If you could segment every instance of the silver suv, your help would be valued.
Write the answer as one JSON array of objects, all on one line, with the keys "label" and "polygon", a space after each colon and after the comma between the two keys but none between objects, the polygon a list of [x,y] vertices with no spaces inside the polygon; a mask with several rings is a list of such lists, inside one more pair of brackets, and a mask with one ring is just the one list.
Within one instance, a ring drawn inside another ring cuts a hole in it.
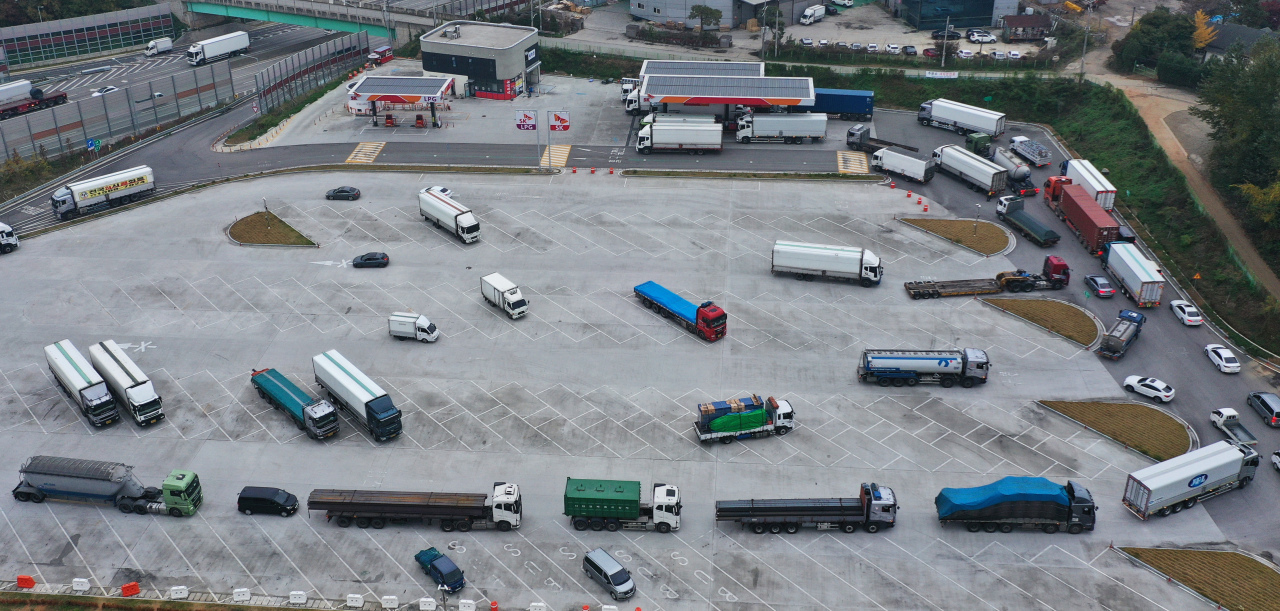
[{"label": "silver suv", "polygon": [[584,556],[583,563],[583,570],[590,578],[603,586],[615,601],[630,599],[636,592],[636,585],[628,571],[606,551],[601,548],[596,548]]}]

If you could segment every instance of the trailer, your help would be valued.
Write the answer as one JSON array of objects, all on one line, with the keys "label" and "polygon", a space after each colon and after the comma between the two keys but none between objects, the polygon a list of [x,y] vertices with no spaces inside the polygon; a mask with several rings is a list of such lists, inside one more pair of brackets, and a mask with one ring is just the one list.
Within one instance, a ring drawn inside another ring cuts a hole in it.
[{"label": "trailer", "polygon": [[926,183],[934,177],[936,170],[936,165],[934,160],[928,156],[916,154],[896,147],[886,147],[873,152],[870,159],[871,169],[898,176],[920,183]]},{"label": "trailer", "polygon": [[820,530],[840,530],[846,533],[854,533],[860,527],[870,533],[895,526],[898,507],[893,489],[872,483],[862,483],[859,490],[859,496],[850,498],[753,499],[746,500],[716,501],[715,520],[735,522],[757,534],[785,532],[791,534],[796,533],[801,527],[812,526]]},{"label": "trailer", "polygon": [[1076,234],[1081,243],[1092,256],[1101,256],[1105,244],[1117,240],[1119,233],[1119,224],[1095,202],[1083,187],[1071,183],[1071,178],[1051,177],[1046,181],[1044,195],[1047,206]]},{"label": "trailer", "polygon": [[401,412],[394,404],[388,394],[336,350],[331,350],[312,357],[315,381],[326,390],[330,400],[345,411],[378,442],[386,441],[398,436],[402,430]]},{"label": "trailer", "polygon": [[1030,166],[1011,152],[1001,147],[996,147],[991,160],[1008,171],[1009,183],[1026,181],[1031,174]]},{"label": "trailer", "polygon": [[197,66],[242,54],[250,48],[250,38],[246,32],[238,31],[197,42],[191,45],[186,53],[186,59],[190,65]]},{"label": "trailer", "polygon": [[19,80],[0,85],[0,120],[8,119],[19,115],[52,107],[58,105],[65,104],[68,100],[68,94],[61,91],[46,91],[34,86],[29,80]]},{"label": "trailer", "polygon": [[294,423],[298,429],[304,431],[309,438],[318,440],[331,437],[339,433],[340,425],[335,408],[326,400],[314,398],[296,386],[282,373],[274,369],[264,369],[251,372],[251,384],[256,390],[260,398],[266,400],[272,407],[285,413]]},{"label": "trailer", "polygon": [[875,92],[867,90],[858,90],[814,88],[815,100],[813,106],[806,106],[795,107],[796,110],[804,110],[815,113],[834,114],[841,120],[847,121],[851,120],[870,121],[873,117]]},{"label": "trailer", "polygon": [[1062,175],[1072,179],[1073,183],[1082,186],[1089,194],[1104,210],[1109,211],[1113,210],[1117,191],[1115,187],[1091,162],[1081,159],[1072,159],[1063,162],[1061,167]]},{"label": "trailer", "polygon": [[413,521],[429,525],[439,520],[441,530],[466,532],[476,529],[494,529],[504,532],[519,528],[522,517],[522,498],[519,486],[513,483],[495,482],[488,494],[476,493],[408,492],[402,491],[314,489],[308,497],[307,511],[325,511],[326,521],[332,521],[344,529],[354,524],[358,527],[380,529],[389,524],[401,524]]},{"label": "trailer", "polygon": [[676,320],[687,330],[709,341],[713,342],[724,337],[727,331],[727,314],[710,300],[697,306],[652,280],[633,287],[634,293],[645,307],[666,318]]},{"label": "trailer", "polygon": [[741,116],[737,121],[736,139],[738,143],[765,142],[778,142],[790,144],[802,144],[807,137],[813,144],[825,139],[827,127],[827,115],[819,113],[805,113],[783,114],[755,113]]},{"label": "trailer", "polygon": [[1095,352],[1101,356],[1114,360],[1120,359],[1139,336],[1146,319],[1145,315],[1126,309],[1119,312],[1116,323],[1112,327],[1102,338],[1098,347]]},{"label": "trailer", "polygon": [[153,384],[145,374],[114,340],[107,340],[89,346],[89,356],[94,368],[104,379],[118,407],[124,407],[137,425],[148,426],[166,419],[162,409],[162,400],[156,392]]},{"label": "trailer", "polygon": [[135,201],[154,193],[156,187],[154,173],[149,166],[139,166],[102,176],[66,184],[53,192],[50,201],[53,211],[62,221]]},{"label": "trailer", "polygon": [[962,135],[966,135],[972,132],[979,132],[997,138],[1005,132],[1005,114],[974,106],[939,98],[926,101],[920,105],[917,120],[921,125],[937,127],[954,131]]},{"label": "trailer", "polygon": [[1059,290],[1069,285],[1071,271],[1064,259],[1055,255],[1047,255],[1044,260],[1041,272],[1033,275],[1022,269],[997,273],[994,279],[977,279],[942,281],[910,281],[903,284],[911,299],[927,299],[945,297],[1001,293],[1007,290],[1012,293],[1040,290]]},{"label": "trailer", "polygon": [[1101,259],[1103,270],[1115,281],[1124,295],[1134,300],[1138,307],[1158,307],[1161,303],[1165,279],[1157,264],[1146,257],[1136,245],[1126,242],[1115,241],[1107,243],[1104,247]]},{"label": "trailer", "polygon": [[1247,446],[1257,446],[1258,438],[1250,432],[1239,419],[1239,413],[1233,408],[1221,408],[1210,413],[1210,422],[1230,439],[1239,444]]},{"label": "trailer", "polygon": [[1052,160],[1052,154],[1048,148],[1036,141],[1023,136],[1015,136],[1010,138],[1010,149],[1015,153],[1021,156],[1036,167],[1040,167],[1051,164]]},{"label": "trailer", "polygon": [[666,124],[677,123],[712,124],[719,125],[715,116],[709,115],[666,113],[660,113],[654,112],[646,115],[640,120],[640,125],[644,126],[656,123]]},{"label": "trailer", "polygon": [[794,417],[794,409],[788,401],[776,400],[773,396],[763,401],[758,394],[743,398],[698,404],[699,417],[694,421],[695,432],[702,443],[717,441],[726,444],[732,443],[735,439],[740,440],[787,434],[797,426]]},{"label": "trailer", "polygon": [[883,269],[880,258],[870,251],[862,248],[794,242],[778,240],[773,246],[771,258],[771,274],[787,273],[794,274],[797,279],[808,280],[817,277],[839,279],[859,283],[864,287],[871,287],[880,284],[883,276]]},{"label": "trailer", "polygon": [[692,154],[703,154],[708,151],[719,152],[723,147],[723,128],[713,121],[709,123],[689,122],[655,123],[642,127],[637,134],[635,149],[646,156],[654,151],[683,151]]},{"label": "trailer", "polygon": [[999,198],[996,210],[998,217],[1028,240],[1043,248],[1052,246],[1060,242],[1060,235],[1048,228],[1032,217],[1025,209],[1024,200],[1018,196],[1004,196]]},{"label": "trailer", "polygon": [[969,151],[958,145],[953,144],[940,147],[934,150],[933,157],[939,169],[970,185],[972,189],[980,193],[985,193],[988,199],[1004,191],[1007,186],[1007,170],[1000,166]]},{"label": "trailer", "polygon": [[133,473],[133,467],[122,463],[72,458],[45,456],[34,456],[27,459],[20,468],[20,481],[12,492],[16,501],[40,503],[46,500],[54,500],[112,505],[123,513],[148,514],[166,514],[176,518],[195,514],[203,502],[202,490],[198,476],[193,471],[173,469],[158,488],[144,486]]},{"label": "trailer", "polygon": [[620,529],[635,530],[654,530],[662,534],[680,529],[681,504],[678,486],[654,482],[652,489],[652,503],[644,503],[641,498],[641,483],[636,481],[598,480],[566,478],[564,497],[564,515],[570,518],[570,522],[574,529],[580,531],[588,530],[615,532]]},{"label": "trailer", "polygon": [[986,384],[990,368],[990,362],[985,351],[973,347],[956,350],[906,350],[872,349],[864,350],[858,362],[856,374],[860,381],[867,383],[876,382],[882,387],[895,386],[914,386],[920,382],[937,383],[947,389],[958,383],[964,388],[971,388],[977,384]]},{"label": "trailer", "polygon": [[894,147],[915,153],[920,150],[916,147],[871,137],[871,125],[857,124],[848,129],[846,136],[846,143],[848,148],[861,151],[872,152],[888,147]]},{"label": "trailer", "polygon": [[1232,441],[1220,441],[1129,474],[1122,502],[1135,516],[1144,521],[1154,515],[1162,517],[1194,507],[1197,503],[1235,489],[1247,487],[1253,480],[1261,457],[1252,447]]},{"label": "trailer", "polygon": [[73,405],[81,411],[93,426],[100,427],[117,422],[119,418],[118,406],[106,383],[69,339],[65,339],[44,348],[47,364],[56,381],[70,399]]},{"label": "trailer", "polygon": [[1094,530],[1097,509],[1090,492],[1077,482],[1070,481],[1064,486],[1043,478],[1010,476],[984,486],[968,488],[943,488],[934,500],[940,523],[944,525],[951,523],[963,524],[969,532],[1009,533],[1016,529],[1035,528],[1051,535],[1065,529],[1070,535]]},{"label": "trailer", "polygon": [[432,223],[438,228],[442,228],[454,235],[464,244],[474,242],[480,239],[481,235],[479,222],[470,208],[454,200],[435,186],[419,190],[419,211],[424,221]]}]

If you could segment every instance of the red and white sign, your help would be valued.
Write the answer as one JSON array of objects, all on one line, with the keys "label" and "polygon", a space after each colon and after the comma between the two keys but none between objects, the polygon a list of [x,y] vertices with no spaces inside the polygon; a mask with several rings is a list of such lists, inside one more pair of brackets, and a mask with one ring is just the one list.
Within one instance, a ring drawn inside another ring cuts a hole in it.
[{"label": "red and white sign", "polygon": [[533,110],[516,110],[516,125],[518,130],[537,130],[537,111]]},{"label": "red and white sign", "polygon": [[549,126],[550,131],[568,131],[570,128],[570,116],[568,111],[550,111]]}]

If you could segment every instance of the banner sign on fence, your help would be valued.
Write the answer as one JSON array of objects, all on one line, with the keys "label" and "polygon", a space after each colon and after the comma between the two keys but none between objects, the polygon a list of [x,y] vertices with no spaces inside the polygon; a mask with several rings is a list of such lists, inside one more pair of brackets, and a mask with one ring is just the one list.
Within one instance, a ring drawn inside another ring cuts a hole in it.
[{"label": "banner sign on fence", "polygon": [[533,110],[517,110],[515,116],[517,129],[526,131],[537,130],[537,111]]},{"label": "banner sign on fence", "polygon": [[568,131],[570,127],[570,116],[568,111],[550,111],[549,127],[550,131]]},{"label": "banner sign on fence", "polygon": [[959,73],[955,71],[926,71],[925,75],[926,78],[949,79],[958,79]]}]

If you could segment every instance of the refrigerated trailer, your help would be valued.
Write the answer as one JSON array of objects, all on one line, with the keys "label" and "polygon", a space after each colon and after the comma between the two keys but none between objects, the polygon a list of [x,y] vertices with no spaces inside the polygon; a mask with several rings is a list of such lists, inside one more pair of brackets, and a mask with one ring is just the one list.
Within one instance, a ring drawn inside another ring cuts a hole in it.
[{"label": "refrigerated trailer", "polygon": [[317,383],[326,390],[331,401],[349,413],[356,422],[373,436],[376,441],[386,441],[399,435],[402,430],[401,413],[386,392],[346,359],[336,350],[331,350],[313,357],[313,371]]},{"label": "refrigerated trailer", "polygon": [[1156,307],[1161,305],[1162,296],[1165,280],[1157,264],[1146,257],[1135,244],[1117,241],[1108,243],[1104,246],[1101,258],[1103,270],[1116,281],[1123,293],[1135,301],[1138,307]]},{"label": "refrigerated trailer", "polygon": [[954,131],[962,135],[977,132],[989,135],[995,139],[1005,132],[1005,114],[945,99],[933,99],[920,104],[917,120],[921,125],[937,127]]},{"label": "refrigerated trailer", "polygon": [[383,490],[353,490],[315,489],[308,496],[307,511],[325,511],[327,521],[334,521],[338,526],[381,529],[390,523],[421,522],[427,525],[439,520],[441,529],[446,532],[458,531],[465,532],[475,529],[494,529],[505,532],[519,527],[522,519],[522,499],[519,486],[513,483],[495,482],[489,494],[391,491]]},{"label": "refrigerated trailer", "polygon": [[430,187],[421,190],[418,195],[419,199],[419,211],[424,221],[432,223],[438,228],[443,228],[451,233],[464,243],[471,243],[481,238],[480,225],[470,208],[457,202],[434,187]]},{"label": "refrigerated trailer", "polygon": [[194,67],[207,63],[242,54],[250,48],[250,37],[246,32],[238,31],[197,42],[191,45],[186,53],[187,62]]},{"label": "refrigerated trailer", "polygon": [[744,528],[749,528],[755,533],[794,533],[804,526],[813,526],[820,530],[840,530],[846,533],[853,533],[860,527],[873,534],[884,528],[892,528],[896,523],[897,504],[893,489],[872,483],[862,483],[857,497],[845,498],[753,499],[746,500],[716,501],[716,521],[736,521]]},{"label": "refrigerated trailer", "polygon": [[641,128],[637,134],[636,150],[642,154],[648,155],[655,151],[683,151],[692,154],[702,154],[708,151],[719,152],[723,146],[723,129],[719,124],[693,121],[664,123],[660,121]]},{"label": "refrigerated trailer", "polygon": [[1139,519],[1145,520],[1154,515],[1162,517],[1193,507],[1199,502],[1238,488],[1247,487],[1254,477],[1260,461],[1259,454],[1249,446],[1232,441],[1220,441],[1129,474],[1122,503]]},{"label": "refrigerated trailer", "polygon": [[89,354],[91,362],[107,384],[117,405],[124,408],[138,425],[147,426],[165,420],[165,415],[162,410],[162,400],[155,390],[154,386],[146,375],[114,340],[108,340],[89,346]]},{"label": "refrigerated trailer", "polygon": [[790,273],[801,279],[817,277],[841,279],[852,282],[859,282],[864,288],[880,284],[883,274],[883,269],[880,258],[870,251],[862,248],[785,241],[777,240],[773,247],[771,261],[771,274]]},{"label": "refrigerated trailer", "polygon": [[118,406],[105,382],[102,378],[69,339],[65,339],[44,348],[47,364],[55,379],[73,403],[96,428],[116,422],[119,418]]},{"label": "refrigerated trailer", "polygon": [[793,144],[802,144],[807,137],[814,144],[825,138],[828,118],[825,113],[809,113],[777,114],[759,113],[742,116],[738,119],[735,137],[739,143],[764,142],[779,142]]},{"label": "refrigerated trailer", "polygon": [[986,194],[988,199],[1004,191],[1007,187],[1008,171],[1004,168],[967,150],[963,146],[951,144],[934,149],[933,157],[939,170],[952,175],[966,183],[975,191]]},{"label": "refrigerated trailer", "polygon": [[1073,183],[1082,186],[1104,210],[1109,211],[1113,210],[1117,191],[1115,187],[1091,162],[1081,159],[1073,159],[1062,162],[1062,174],[1072,179]]},{"label": "refrigerated trailer", "polygon": [[934,177],[936,170],[936,162],[930,157],[910,152],[891,145],[873,152],[870,159],[871,169],[906,178],[919,183],[927,183]]}]

